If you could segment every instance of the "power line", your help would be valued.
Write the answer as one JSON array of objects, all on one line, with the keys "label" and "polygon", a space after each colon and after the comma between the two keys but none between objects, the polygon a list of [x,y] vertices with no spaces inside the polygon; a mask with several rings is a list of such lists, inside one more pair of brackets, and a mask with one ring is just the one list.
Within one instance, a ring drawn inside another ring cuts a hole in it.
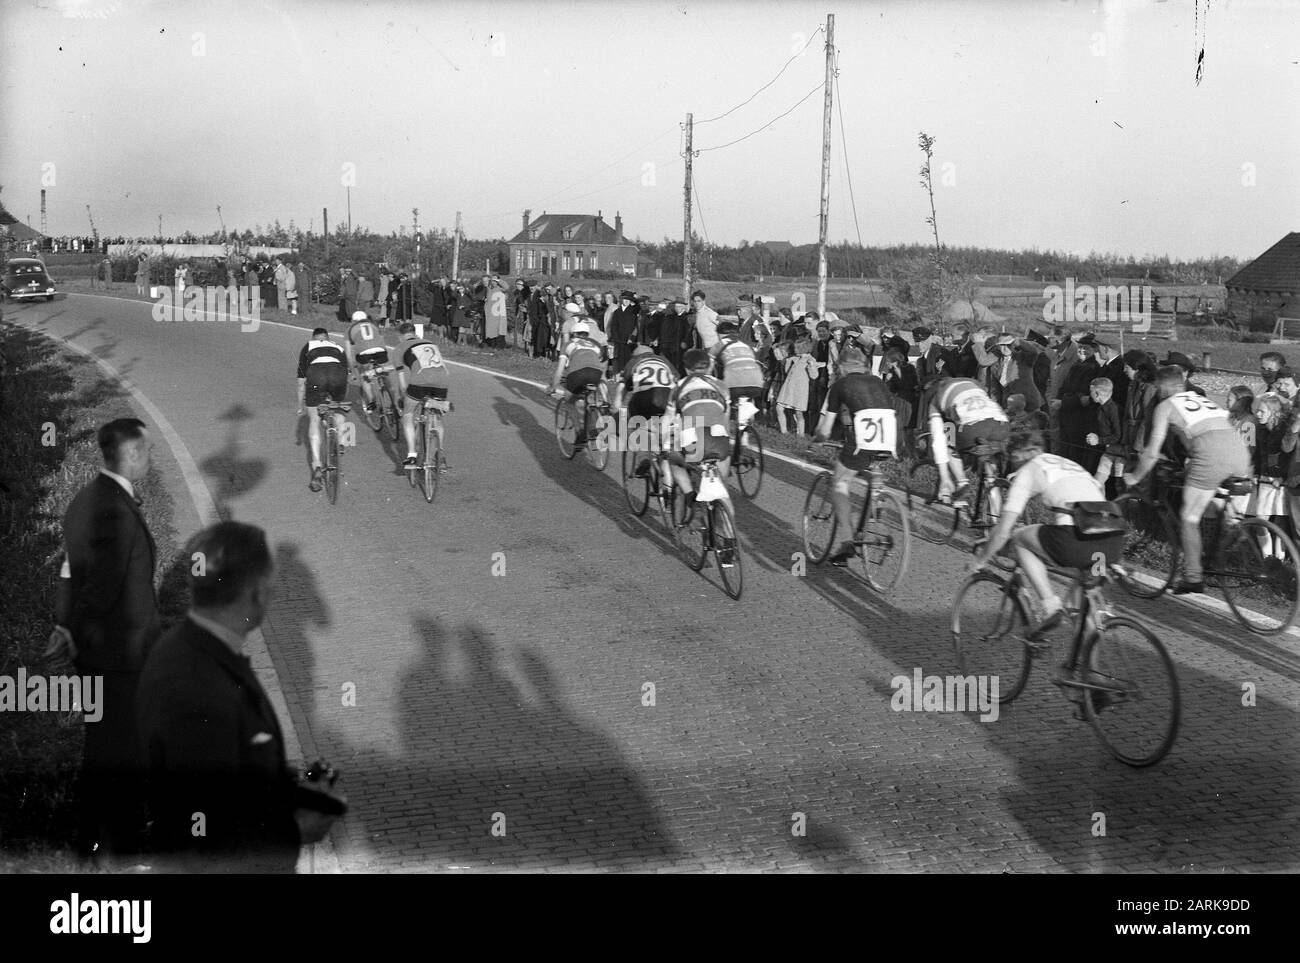
[{"label": "power line", "polygon": [[859,247],[863,246],[852,183],[842,111],[842,98],[838,81],[839,70],[838,65],[838,51],[837,51],[834,77],[836,90],[836,104],[840,122],[841,132],[841,140],[845,166],[846,176],[855,226],[859,242]]},{"label": "power line", "polygon": [[708,234],[697,184],[694,175],[694,170],[691,171],[692,191],[695,205],[699,212],[700,216],[701,229],[702,229],[706,243],[711,243]]},{"label": "power line", "polygon": [[773,85],[785,71],[791,63],[802,55],[816,38],[824,29],[820,24],[803,48],[790,57],[781,68],[773,79],[759,89],[745,101],[716,117],[694,122],[697,126],[722,119],[751,102],[761,93]]},{"label": "power line", "polygon": [[798,108],[814,94],[823,89],[824,82],[820,82],[794,105],[761,127],[744,136],[725,144],[696,150],[695,154],[723,149],[741,142],[763,131]]}]

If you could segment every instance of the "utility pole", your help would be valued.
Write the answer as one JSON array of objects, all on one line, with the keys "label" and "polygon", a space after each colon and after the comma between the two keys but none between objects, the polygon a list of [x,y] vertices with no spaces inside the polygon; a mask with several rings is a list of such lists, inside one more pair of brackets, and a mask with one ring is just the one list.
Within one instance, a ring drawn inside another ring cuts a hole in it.
[{"label": "utility pole", "polygon": [[94,223],[90,205],[86,205],[89,221],[91,228],[93,241],[97,251],[99,247],[99,235]]},{"label": "utility pole", "polygon": [[684,200],[683,291],[683,297],[689,306],[690,300],[692,273],[692,176],[693,112],[686,115],[685,136],[685,167]]},{"label": "utility pole", "polygon": [[323,230],[325,257],[328,258],[329,254],[329,243],[328,212],[327,208],[323,208]]},{"label": "utility pole", "polygon": [[418,225],[418,208],[413,208],[413,231],[415,238],[415,259],[418,266],[420,261],[420,237]]},{"label": "utility pole", "polygon": [[226,240],[226,231],[220,205],[217,205],[216,209],[218,214],[219,220],[221,227],[223,244]]},{"label": "utility pole", "polygon": [[162,216],[163,215],[159,214],[158,219],[158,234],[161,242],[163,236],[162,231]]},{"label": "utility pole", "polygon": [[[42,188],[40,194],[40,226],[41,234],[48,236],[47,221],[46,194],[46,189]],[[30,228],[30,214],[28,217],[28,225]]]},{"label": "utility pole", "polygon": [[350,185],[347,188],[347,231],[348,239],[351,240],[352,236],[352,226],[350,202]]},{"label": "utility pole", "polygon": [[453,281],[458,280],[459,261],[461,232],[461,212],[457,210],[456,217],[453,247],[452,277]]},{"label": "utility pole", "polygon": [[821,186],[818,257],[818,316],[824,317],[826,309],[827,265],[826,247],[827,243],[829,207],[829,187],[832,121],[832,97],[834,73],[834,15],[828,13],[825,44],[826,54]]}]

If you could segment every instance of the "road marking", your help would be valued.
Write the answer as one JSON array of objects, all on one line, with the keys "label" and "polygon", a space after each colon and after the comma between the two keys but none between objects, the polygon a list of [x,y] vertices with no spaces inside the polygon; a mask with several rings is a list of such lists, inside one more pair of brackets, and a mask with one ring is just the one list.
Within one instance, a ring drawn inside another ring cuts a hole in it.
[{"label": "road marking", "polygon": [[[94,362],[126,391],[155,424],[180,468],[186,486],[202,528],[221,520],[214,500],[190,451],[168,419],[144,393],[112,365],[92,352],[50,332],[16,320],[17,324],[34,333],[59,340],[64,346]],[[263,634],[260,628],[247,635],[245,653],[263,681],[281,724],[286,743],[286,753],[292,759],[305,761],[294,723]],[[332,839],[328,836],[317,845],[323,852],[312,853],[309,846],[300,850],[299,863],[307,862],[313,872],[319,869],[326,873],[339,873],[339,866]]]}]

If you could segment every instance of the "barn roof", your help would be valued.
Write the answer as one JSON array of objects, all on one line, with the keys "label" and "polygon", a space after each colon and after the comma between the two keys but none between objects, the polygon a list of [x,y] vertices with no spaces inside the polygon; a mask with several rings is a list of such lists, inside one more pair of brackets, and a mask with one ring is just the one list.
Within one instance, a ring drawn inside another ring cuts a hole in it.
[{"label": "barn roof", "polygon": [[[551,214],[547,213],[536,218],[530,223],[528,231],[522,231],[512,238],[509,243],[568,244],[589,244],[627,245],[631,243],[595,214]],[[536,237],[529,237],[532,231],[538,232]],[[566,237],[566,231],[571,231],[570,236]]]},{"label": "barn roof", "polygon": [[1291,232],[1257,258],[1226,281],[1226,287],[1253,291],[1276,292],[1300,292],[1300,232]]}]

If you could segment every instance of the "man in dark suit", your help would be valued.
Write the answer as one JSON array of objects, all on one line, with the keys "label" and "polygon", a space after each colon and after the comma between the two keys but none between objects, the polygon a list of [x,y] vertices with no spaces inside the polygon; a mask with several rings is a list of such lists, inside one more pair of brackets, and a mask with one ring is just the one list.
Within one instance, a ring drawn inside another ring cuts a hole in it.
[{"label": "man in dark suit", "polygon": [[272,596],[274,568],[262,529],[230,520],[200,531],[186,548],[192,604],[185,620],[164,635],[145,664],[139,691],[139,731],[148,764],[149,802],[154,821],[152,839],[158,868],[165,871],[293,873],[300,845],[322,839],[336,816],[331,812],[341,800],[323,783],[304,782],[288,767],[282,731],[265,692],[242,651],[247,634],[261,626]]},{"label": "man in dark suit", "polygon": [[154,583],[156,551],[134,488],[150,472],[151,444],[144,423],[135,418],[121,418],[101,426],[97,437],[105,465],[100,474],[74,497],[63,519],[65,561],[57,599],[56,623],[47,656],[70,655],[79,674],[103,676],[103,714],[98,722],[87,723],[78,794],[79,806],[78,850],[84,857],[137,852],[145,822],[141,776],[142,758],[135,734],[136,691],[142,667],[161,630]]}]

